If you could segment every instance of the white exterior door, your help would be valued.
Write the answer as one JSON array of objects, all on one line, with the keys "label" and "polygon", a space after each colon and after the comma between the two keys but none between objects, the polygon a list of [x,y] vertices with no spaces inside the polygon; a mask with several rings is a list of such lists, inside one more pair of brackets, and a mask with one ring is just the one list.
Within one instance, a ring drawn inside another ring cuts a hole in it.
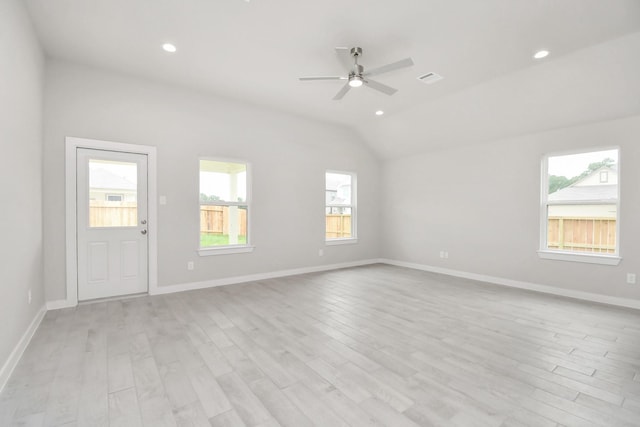
[{"label": "white exterior door", "polygon": [[147,193],[147,155],[112,151],[77,148],[77,201],[78,301],[148,292]]}]

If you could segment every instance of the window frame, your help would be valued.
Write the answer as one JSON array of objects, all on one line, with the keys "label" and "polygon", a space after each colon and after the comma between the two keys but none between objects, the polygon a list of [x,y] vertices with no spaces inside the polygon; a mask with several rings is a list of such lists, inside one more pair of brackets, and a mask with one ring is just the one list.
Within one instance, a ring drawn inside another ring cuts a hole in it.
[{"label": "window frame", "polygon": [[[251,228],[252,208],[252,182],[251,163],[245,160],[227,158],[204,156],[198,157],[198,196],[198,256],[208,256],[232,254],[247,253],[253,252],[255,246],[251,245],[252,232]],[[209,247],[200,247],[200,230],[201,226],[200,221],[200,210],[202,205],[209,206],[246,206],[247,210],[247,219],[246,230],[247,232],[246,243],[240,244],[224,245]],[[201,164],[202,160],[226,163],[235,163],[245,165],[246,171],[246,200],[242,202],[217,201],[203,202],[200,199],[200,184]]]},{"label": "window frame", "polygon": [[[539,258],[544,259],[607,265],[618,265],[622,259],[620,255],[621,223],[620,219],[621,177],[622,149],[618,146],[604,146],[565,151],[546,153],[541,160],[540,215],[540,240],[538,252]],[[599,200],[564,202],[550,202],[548,190],[549,182],[548,168],[549,158],[569,155],[582,154],[608,150],[617,150],[618,154],[617,167],[617,172],[616,219],[616,235],[615,250],[614,254],[590,253],[555,250],[548,248],[548,207],[554,205],[594,205],[611,204],[609,200]]]},{"label": "window frame", "polygon": [[[354,244],[358,242],[357,227],[357,172],[327,169],[324,175],[324,187],[323,196],[325,201],[324,212],[325,223],[324,232],[325,245],[331,246],[331,245]],[[335,238],[326,238],[326,212],[327,208],[351,208],[351,237]],[[347,205],[345,204],[328,204],[326,201],[327,181],[326,181],[328,173],[336,174],[349,175],[351,178],[351,203]]]}]

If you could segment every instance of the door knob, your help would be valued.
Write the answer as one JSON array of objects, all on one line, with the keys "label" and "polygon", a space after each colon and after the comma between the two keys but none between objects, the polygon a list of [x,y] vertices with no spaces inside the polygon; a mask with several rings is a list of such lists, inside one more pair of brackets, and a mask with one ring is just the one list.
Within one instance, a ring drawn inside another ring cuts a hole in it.
[{"label": "door knob", "polygon": [[141,224],[143,225],[147,224],[147,222],[144,218],[142,221],[141,219]]},{"label": "door knob", "polygon": [[147,230],[146,229],[142,229],[144,230],[141,230],[141,234],[146,235],[147,234]]}]

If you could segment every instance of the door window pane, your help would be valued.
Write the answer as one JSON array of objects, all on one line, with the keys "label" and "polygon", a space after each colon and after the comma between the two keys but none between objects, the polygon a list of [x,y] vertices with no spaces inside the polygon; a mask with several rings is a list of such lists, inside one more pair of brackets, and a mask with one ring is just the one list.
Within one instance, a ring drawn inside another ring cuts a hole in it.
[{"label": "door window pane", "polygon": [[89,159],[89,227],[137,227],[137,163]]}]

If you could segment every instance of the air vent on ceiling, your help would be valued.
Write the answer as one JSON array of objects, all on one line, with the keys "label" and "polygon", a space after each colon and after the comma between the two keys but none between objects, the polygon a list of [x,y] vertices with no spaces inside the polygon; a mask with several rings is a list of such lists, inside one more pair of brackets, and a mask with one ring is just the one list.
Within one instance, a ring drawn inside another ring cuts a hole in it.
[{"label": "air vent on ceiling", "polygon": [[429,73],[422,75],[417,78],[418,80],[427,84],[432,84],[439,81],[443,79],[444,77],[434,72],[429,72]]}]

